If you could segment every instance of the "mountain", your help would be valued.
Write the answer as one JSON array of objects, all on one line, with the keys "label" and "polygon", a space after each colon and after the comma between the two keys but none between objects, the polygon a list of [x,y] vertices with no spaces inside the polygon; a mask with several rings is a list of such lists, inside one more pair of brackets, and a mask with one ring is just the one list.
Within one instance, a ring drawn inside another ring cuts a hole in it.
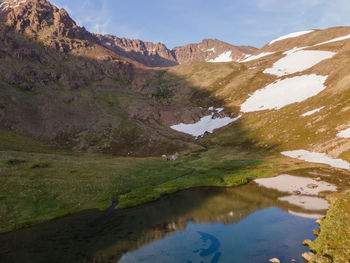
[{"label": "mountain", "polygon": [[151,42],[144,42],[140,40],[132,40],[124,38],[120,38],[110,35],[96,35],[101,41],[102,45],[111,50],[117,54],[124,56],[150,67],[165,67],[178,65],[183,63],[200,62],[219,62],[238,61],[258,50],[256,48],[248,46],[236,46],[214,39],[206,39],[198,44],[191,44],[180,47],[176,47],[170,50],[162,43],[155,44]]},{"label": "mountain", "polygon": [[244,57],[253,53],[258,50],[256,48],[249,46],[234,46],[225,42],[215,39],[204,39],[201,43],[197,44],[189,44],[185,46],[181,47],[176,47],[172,50],[179,64],[185,63],[206,61],[207,62],[222,62],[239,61],[244,58]]},{"label": "mountain", "polygon": [[192,138],[171,129],[170,125],[183,121],[195,121],[205,114],[207,110],[193,107],[198,105],[198,98],[203,98],[202,105],[206,99],[209,105],[216,101],[194,87],[186,90],[188,98],[177,102],[177,98],[167,90],[166,84],[158,80],[164,72],[150,69],[130,59],[117,54],[102,46],[98,38],[75,23],[64,9],[59,9],[44,0],[9,0],[1,2],[0,23],[0,128],[41,140],[59,147],[78,151],[99,152],[123,155],[156,155],[183,148]]},{"label": "mountain", "polygon": [[[225,102],[225,106],[228,110],[237,114],[243,114],[238,124],[229,126],[204,139],[216,144],[233,145],[242,144],[244,140],[252,140],[262,147],[273,147],[276,151],[304,149],[311,152],[324,153],[333,158],[341,158],[350,162],[350,144],[348,140],[348,133],[350,114],[348,87],[350,72],[346,65],[350,63],[348,54],[350,50],[350,27],[336,27],[323,30],[315,30],[293,37],[285,37],[266,45],[252,55],[233,65],[223,63],[215,65],[208,63],[200,63],[186,64],[171,68],[166,73],[181,76],[200,89],[206,90],[216,98]],[[178,87],[186,88],[179,82]],[[241,130],[247,131],[243,137]],[[171,79],[171,75],[162,77]]]},{"label": "mountain", "polygon": [[160,43],[155,44],[151,42],[146,42],[139,40],[132,40],[125,38],[119,38],[115,36],[109,35],[101,35],[97,34],[96,36],[98,37],[103,45],[117,54],[119,54],[141,63],[147,66],[154,67],[165,67],[179,65],[176,59],[173,55],[171,51],[164,44]]}]

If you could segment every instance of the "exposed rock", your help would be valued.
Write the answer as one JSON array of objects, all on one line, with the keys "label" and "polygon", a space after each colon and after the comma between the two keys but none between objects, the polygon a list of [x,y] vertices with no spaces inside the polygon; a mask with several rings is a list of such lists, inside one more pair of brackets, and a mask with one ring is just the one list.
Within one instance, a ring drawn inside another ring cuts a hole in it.
[{"label": "exposed rock", "polygon": [[268,260],[270,261],[268,262],[275,263],[280,263],[280,260],[277,258],[272,258]]},{"label": "exposed rock", "polygon": [[234,61],[238,61],[244,57],[248,54],[254,53],[257,49],[253,47],[249,46],[235,46],[219,40],[215,39],[204,39],[201,43],[195,44],[189,44],[185,46],[179,47],[175,47],[172,51],[178,62],[179,63],[183,63],[204,61],[208,61],[216,58],[222,54],[226,52],[230,52],[230,58]]},{"label": "exposed rock", "polygon": [[[77,48],[90,45],[94,43],[99,43],[99,40],[92,34],[87,31],[84,27],[80,27],[72,20],[67,12],[63,8],[59,9],[55,6],[51,5],[47,0],[30,0],[18,2],[15,0],[8,0],[4,6],[6,24],[9,28],[18,32],[23,33],[32,38],[37,40],[41,40],[47,47],[53,48],[61,52],[67,52],[75,48]],[[37,57],[29,50],[24,50],[18,54],[23,57],[32,58]]]},{"label": "exposed rock", "polygon": [[247,54],[251,54],[256,51],[256,48],[248,46],[236,46],[214,39],[206,39],[198,44],[191,44],[169,50],[164,44],[160,43],[144,42],[140,40],[132,40],[124,38],[120,38],[110,35],[96,35],[104,46],[116,53],[134,60],[151,67],[164,67],[173,66],[184,63],[193,62],[202,62],[217,58],[221,53],[230,52],[231,61],[237,61],[242,58]]},{"label": "exposed rock", "polygon": [[308,184],[307,187],[311,189],[314,189],[318,187],[318,185],[314,184]]},{"label": "exposed rock", "polygon": [[164,44],[160,43],[145,42],[140,40],[133,40],[125,38],[119,38],[108,34],[106,35],[96,35],[104,46],[118,54],[139,62],[147,66],[154,67],[164,67],[178,65],[178,63],[176,59],[172,53]]},{"label": "exposed rock", "polygon": [[311,261],[311,260],[314,255],[314,253],[310,252],[304,252],[303,254],[302,252],[302,258],[305,259],[303,260],[307,262]]}]

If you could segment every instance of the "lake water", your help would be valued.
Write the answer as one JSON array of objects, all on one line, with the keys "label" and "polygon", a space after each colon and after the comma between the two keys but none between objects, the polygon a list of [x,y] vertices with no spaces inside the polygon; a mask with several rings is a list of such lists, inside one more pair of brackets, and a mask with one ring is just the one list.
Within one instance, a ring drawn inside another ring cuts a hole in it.
[{"label": "lake water", "polygon": [[[283,262],[290,262],[291,258],[302,262],[301,253],[308,250],[300,244],[304,239],[313,239],[312,230],[318,228],[312,216],[315,212],[277,200],[284,194],[274,190],[265,189],[253,183],[245,186],[233,188],[201,188],[188,190],[164,197],[160,200],[134,208],[115,211],[109,214],[95,210],[86,211],[18,231],[0,235],[0,262],[162,262],[209,263],[226,262],[251,263],[268,262],[269,258],[277,257]],[[316,211],[318,215],[326,211]]]}]

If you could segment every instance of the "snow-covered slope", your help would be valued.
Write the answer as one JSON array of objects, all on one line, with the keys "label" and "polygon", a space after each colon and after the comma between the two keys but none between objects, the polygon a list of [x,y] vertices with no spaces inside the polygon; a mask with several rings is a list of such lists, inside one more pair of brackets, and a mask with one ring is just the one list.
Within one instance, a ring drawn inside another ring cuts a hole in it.
[{"label": "snow-covered slope", "polygon": [[272,45],[272,44],[277,42],[283,40],[290,38],[294,38],[306,34],[313,32],[315,30],[307,30],[305,31],[301,31],[292,33],[285,35],[273,40],[272,41],[268,43],[268,45]]},{"label": "snow-covered slope", "polygon": [[274,63],[272,67],[264,70],[264,73],[272,74],[278,76],[282,76],[306,70],[310,68],[324,60],[328,59],[334,56],[335,54],[334,52],[324,51],[308,50],[304,50],[292,49],[294,50],[283,52],[286,56]]},{"label": "snow-covered slope", "polygon": [[273,83],[268,85],[264,88],[256,91],[241,105],[241,111],[244,112],[260,111],[264,110],[279,109],[285,106],[296,102],[300,102],[305,100],[311,97],[316,95],[327,87],[323,85],[327,78],[327,76],[321,76],[314,74],[309,75],[297,76],[296,77],[279,80]]}]

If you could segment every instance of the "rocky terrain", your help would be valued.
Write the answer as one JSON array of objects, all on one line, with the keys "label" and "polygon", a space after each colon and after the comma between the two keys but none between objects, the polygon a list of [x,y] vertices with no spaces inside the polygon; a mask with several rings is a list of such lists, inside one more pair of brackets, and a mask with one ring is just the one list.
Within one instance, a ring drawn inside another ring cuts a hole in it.
[{"label": "rocky terrain", "polygon": [[[32,0],[22,1],[10,0],[1,2],[0,49],[0,83],[2,91],[0,95],[0,127],[70,149],[128,155],[158,154],[176,148],[184,146],[184,142],[192,139],[174,131],[168,127],[183,120],[192,122],[199,119],[206,111],[195,109],[188,102],[189,108],[172,105],[175,103],[165,84],[158,81],[158,76],[165,72],[153,71],[139,63],[117,54],[102,46],[98,38],[75,23],[64,9],[59,9],[44,0]],[[190,92],[190,98],[201,93],[193,87]],[[208,98],[208,103],[215,100]]]},{"label": "rocky terrain", "polygon": [[177,47],[170,50],[162,43],[155,44],[151,42],[144,42],[140,40],[132,40],[124,38],[120,38],[110,35],[97,35],[103,45],[117,54],[127,57],[150,67],[165,67],[178,65],[183,63],[200,62],[221,62],[238,61],[255,52],[257,49],[250,46],[236,46],[214,39],[206,39],[197,44],[189,44],[185,46]]}]

